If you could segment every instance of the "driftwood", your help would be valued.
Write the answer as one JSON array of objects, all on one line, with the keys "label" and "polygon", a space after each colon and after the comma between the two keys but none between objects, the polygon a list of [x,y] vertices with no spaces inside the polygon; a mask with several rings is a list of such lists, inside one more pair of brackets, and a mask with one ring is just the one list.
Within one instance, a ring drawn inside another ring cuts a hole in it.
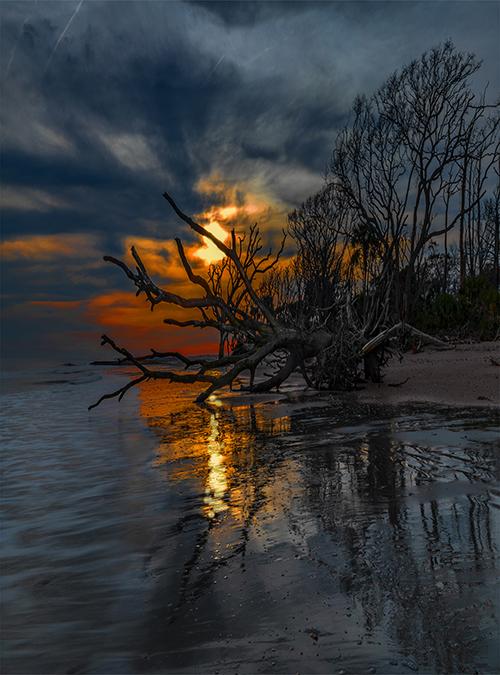
[{"label": "driftwood", "polygon": [[424,341],[442,349],[450,349],[453,347],[439,339],[432,336],[403,322],[398,322],[398,323],[380,333],[368,341],[361,349],[361,354],[364,356],[368,354],[385,343],[394,336],[399,333],[410,333],[417,336]]}]

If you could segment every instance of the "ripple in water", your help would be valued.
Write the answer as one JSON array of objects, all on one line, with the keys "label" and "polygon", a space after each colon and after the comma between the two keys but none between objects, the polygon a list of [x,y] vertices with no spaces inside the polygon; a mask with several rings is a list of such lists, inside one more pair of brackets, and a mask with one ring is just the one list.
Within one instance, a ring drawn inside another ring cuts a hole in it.
[{"label": "ripple in water", "polygon": [[[3,670],[11,673],[260,672],[457,672],[498,672],[498,593],[495,586],[498,564],[500,487],[497,419],[494,414],[419,408],[396,410],[317,401],[311,406],[272,402],[234,407],[216,400],[207,409],[190,404],[196,387],[145,385],[118,405],[113,402],[88,413],[86,407],[103,393],[102,370],[66,367],[10,382],[3,396],[3,558],[2,572]],[[108,391],[130,374],[125,370],[104,376]]]}]

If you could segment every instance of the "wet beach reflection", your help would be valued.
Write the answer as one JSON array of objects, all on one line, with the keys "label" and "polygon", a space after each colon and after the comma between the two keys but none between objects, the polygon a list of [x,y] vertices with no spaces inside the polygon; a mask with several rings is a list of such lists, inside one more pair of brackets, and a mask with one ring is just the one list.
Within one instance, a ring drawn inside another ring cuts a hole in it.
[{"label": "wet beach reflection", "polygon": [[[206,407],[192,405],[196,387],[144,385],[119,405],[104,406],[89,416],[81,400],[95,400],[100,385],[83,373],[80,388],[73,382],[14,389],[4,397],[3,490],[2,668],[11,673],[236,673],[404,673],[489,673],[500,671],[497,641],[499,612],[498,573],[500,474],[498,419],[493,412],[414,407],[395,409],[361,406],[349,398],[258,402],[212,399]],[[111,377],[130,377],[125,370]]]},{"label": "wet beach reflection", "polygon": [[150,569],[161,570],[145,650],[148,655],[141,669],[191,670],[202,664],[215,671],[262,672],[319,672],[397,672],[417,670],[431,672],[489,672],[499,661],[495,641],[498,625],[498,599],[495,584],[498,555],[498,442],[493,419],[479,421],[476,413],[444,416],[423,411],[411,416],[351,418],[344,406],[307,409],[291,406],[288,415],[283,415],[284,405],[216,406],[170,414],[160,408],[154,416],[144,395],[142,411],[159,436],[157,464],[165,469],[165,480],[189,483],[188,513],[182,515],[151,555]]}]

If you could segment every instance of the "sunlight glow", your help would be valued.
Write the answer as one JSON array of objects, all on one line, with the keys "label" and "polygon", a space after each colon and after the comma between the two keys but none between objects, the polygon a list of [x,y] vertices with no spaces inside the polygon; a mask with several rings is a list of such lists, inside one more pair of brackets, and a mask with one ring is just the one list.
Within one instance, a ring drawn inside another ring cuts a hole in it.
[{"label": "sunlight glow", "polygon": [[219,437],[220,435],[217,417],[212,413],[210,419],[210,433],[208,441],[208,462],[209,472],[205,491],[204,502],[206,506],[206,514],[209,518],[213,518],[218,514],[228,509],[228,506],[224,500],[228,487],[223,451],[224,446]]},{"label": "sunlight glow", "polygon": [[[221,527],[225,519],[218,517],[229,512],[232,520],[241,523],[247,522],[255,507],[256,500],[262,498],[261,480],[268,472],[268,464],[260,458],[255,436],[262,433],[272,436],[289,432],[291,428],[290,416],[273,417],[273,413],[263,408],[246,405],[231,407],[231,424],[223,410],[224,403],[216,393],[207,398],[211,408],[194,408],[191,402],[194,396],[202,391],[207,383],[199,383],[191,385],[172,384],[166,389],[162,380],[139,384],[140,410],[148,425],[155,430],[159,438],[155,467],[164,467],[169,481],[197,481],[197,489],[200,496],[200,510],[204,517]],[[261,511],[275,515],[285,488],[274,490],[274,482],[265,493],[270,505],[260,505]],[[286,480],[286,485],[299,484],[292,461],[277,480]]]},{"label": "sunlight glow", "polygon": [[[201,213],[195,215],[202,225],[225,243],[233,227],[238,232],[243,232],[258,221],[265,221],[265,229],[281,229],[282,220],[286,212],[286,207],[268,194],[266,187],[258,181],[247,183],[224,180],[219,174],[211,174],[200,179],[196,185],[196,191],[210,202],[216,201],[220,205],[210,205]],[[215,264],[225,257],[213,243],[203,238],[203,244],[192,253],[206,265]]]},{"label": "sunlight glow", "polygon": [[[215,263],[224,258],[224,255],[213,242],[203,237],[204,242],[201,247],[194,251],[194,255],[204,261],[208,265]],[[229,235],[216,220],[212,220],[205,228],[223,242],[225,242]],[[232,207],[227,207],[225,210]]]}]

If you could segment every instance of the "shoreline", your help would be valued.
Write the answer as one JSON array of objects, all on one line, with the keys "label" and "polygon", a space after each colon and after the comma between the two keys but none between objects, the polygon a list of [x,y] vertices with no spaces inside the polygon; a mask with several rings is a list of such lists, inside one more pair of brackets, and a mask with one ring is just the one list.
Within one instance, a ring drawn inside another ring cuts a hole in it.
[{"label": "shoreline", "polygon": [[363,390],[359,394],[360,401],[394,404],[414,402],[422,402],[453,406],[461,406],[500,407],[500,342],[482,342],[469,344],[458,344],[452,349],[443,351],[428,347],[423,351],[415,354],[406,352],[400,361],[394,356],[384,371],[384,380],[382,384],[366,383]]},{"label": "shoreline", "polygon": [[[216,397],[226,403],[235,406],[264,403],[287,403],[300,402],[307,405],[333,397],[352,397],[359,403],[396,405],[414,403],[424,403],[452,407],[467,407],[500,408],[500,342],[482,342],[466,344],[458,344],[451,350],[439,350],[428,346],[421,352],[414,354],[409,352],[402,355],[401,361],[394,355],[383,371],[383,383],[363,382],[357,390],[348,392],[338,391],[319,392],[306,388],[301,376],[293,376],[281,386],[280,391],[259,395],[237,390],[220,392]],[[242,384],[247,378],[241,378]]]}]

